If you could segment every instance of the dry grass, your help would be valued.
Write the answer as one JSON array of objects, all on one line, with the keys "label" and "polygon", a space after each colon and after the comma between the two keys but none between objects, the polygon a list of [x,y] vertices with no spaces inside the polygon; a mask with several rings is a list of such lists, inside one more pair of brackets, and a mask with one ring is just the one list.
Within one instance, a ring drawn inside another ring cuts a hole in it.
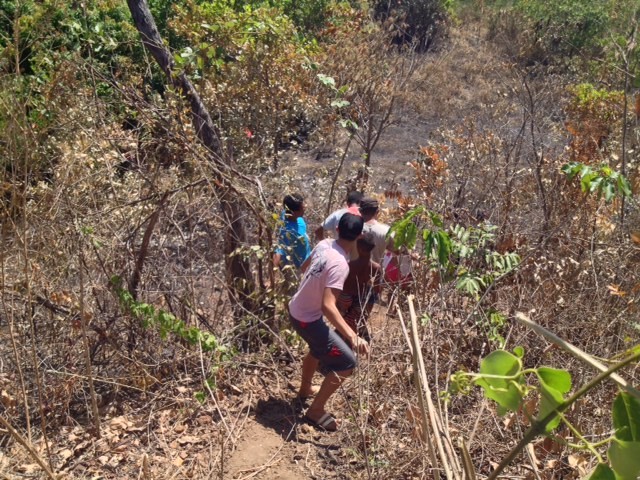
[{"label": "dry grass", "polygon": [[[374,334],[371,355],[328,407],[347,421],[344,430],[335,434],[319,433],[301,422],[302,411],[293,398],[304,346],[288,330],[281,302],[263,318],[249,316],[234,325],[224,281],[220,231],[223,224],[207,182],[194,183],[213,176],[196,160],[186,168],[148,163],[125,173],[118,170],[122,159],[116,146],[135,143],[128,133],[104,124],[63,141],[56,177],[51,183],[22,186],[28,200],[15,226],[3,229],[0,340],[0,401],[2,414],[64,478],[273,478],[278,468],[296,469],[298,478],[437,478],[422,440],[419,404],[408,345],[395,310],[382,308],[371,320]],[[500,58],[480,29],[465,31],[453,30],[448,48],[425,57],[402,109],[404,117],[381,143],[376,193],[399,185],[410,203],[425,203],[450,223],[477,226],[479,214],[500,227],[498,242],[524,259],[517,273],[502,278],[481,301],[461,295],[450,282],[433,289],[424,263],[417,262],[415,291],[419,316],[425,315],[419,331],[432,397],[453,441],[464,438],[480,478],[486,476],[519,439],[529,422],[522,412],[498,417],[494,405],[477,392],[443,401],[452,372],[478,370],[479,360],[498,345],[479,317],[491,307],[511,317],[516,311],[528,312],[535,321],[598,358],[613,359],[637,343],[638,265],[640,250],[618,223],[619,204],[606,205],[586,198],[557,172],[562,162],[566,135],[558,121],[565,81],[531,77]],[[230,358],[205,355],[172,336],[164,341],[154,329],[145,329],[121,308],[108,281],[113,274],[130,277],[149,216],[158,208],[159,191],[173,191],[162,212],[144,269],[139,298],[218,336],[223,344],[252,346],[253,352],[234,351]],[[594,465],[594,458],[565,446],[576,438],[565,428],[551,438],[539,438],[506,472],[510,478],[579,478]],[[336,157],[326,163],[301,154],[303,159],[285,158],[283,171],[263,179],[268,198],[276,206],[283,191],[295,185],[311,198],[310,227],[321,220]],[[501,330],[507,349],[524,345],[526,366],[550,365],[571,371],[575,389],[597,373],[520,325],[509,322]],[[576,403],[566,417],[594,442],[610,433],[610,406],[617,389],[607,382]],[[414,159],[418,145],[448,146],[442,185],[427,192],[410,183],[415,174],[405,161]],[[12,479],[40,473],[32,457],[5,431],[0,430],[0,474]],[[249,431],[281,440],[272,457],[247,469],[232,463]],[[91,433],[89,389],[83,362],[82,318],[89,325],[90,355],[102,422],[101,439]],[[386,199],[384,221],[398,219],[397,199]],[[85,307],[80,311],[79,269],[84,269]],[[635,366],[621,373],[633,384],[637,381]],[[353,172],[358,161],[354,155],[339,183]],[[177,156],[195,154],[178,141]],[[306,167],[292,174],[286,162]],[[407,318],[405,298],[397,300]],[[634,230],[638,218],[628,216]]]}]

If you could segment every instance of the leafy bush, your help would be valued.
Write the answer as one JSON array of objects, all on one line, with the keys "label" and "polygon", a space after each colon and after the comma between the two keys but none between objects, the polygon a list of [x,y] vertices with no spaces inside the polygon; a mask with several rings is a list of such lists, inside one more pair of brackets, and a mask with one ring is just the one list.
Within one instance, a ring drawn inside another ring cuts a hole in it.
[{"label": "leafy bush", "polygon": [[606,1],[559,0],[552,2],[541,0],[507,0],[493,3],[493,9],[491,13],[490,36],[495,38],[503,35],[505,48],[527,63],[541,63],[545,64],[561,62],[579,57],[587,60],[594,57],[602,58],[615,53],[621,45],[625,45],[633,24],[638,15],[637,2],[626,0],[620,2]]},{"label": "leafy bush", "polygon": [[278,8],[245,6],[240,12],[231,2],[215,2],[177,9],[171,25],[176,34],[187,39],[189,46],[174,54],[175,63],[198,82],[204,101],[216,105],[220,128],[233,141],[237,159],[242,155],[252,158],[246,165],[253,165],[265,158],[276,158],[281,144],[298,131],[301,122],[312,117],[315,101],[309,87],[315,76],[309,67],[310,47],[299,41],[292,21]]},{"label": "leafy bush", "polygon": [[392,2],[385,0],[375,0],[372,4],[372,11],[375,19],[383,22],[393,18],[398,31],[395,40],[398,44],[412,43],[416,45],[418,51],[425,52],[431,48],[435,39],[444,32],[445,26],[447,1],[441,0],[400,0],[396,2]]}]

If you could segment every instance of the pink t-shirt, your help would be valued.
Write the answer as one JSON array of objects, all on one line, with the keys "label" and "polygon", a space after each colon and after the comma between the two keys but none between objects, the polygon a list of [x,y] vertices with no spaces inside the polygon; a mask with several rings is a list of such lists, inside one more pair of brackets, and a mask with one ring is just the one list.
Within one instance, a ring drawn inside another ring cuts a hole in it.
[{"label": "pink t-shirt", "polygon": [[291,300],[289,306],[290,313],[297,320],[304,323],[309,323],[322,318],[322,301],[325,288],[333,288],[342,290],[344,283],[349,272],[348,261],[350,256],[338,244],[336,240],[326,239],[317,244],[311,254],[311,260],[308,268],[297,291]]}]

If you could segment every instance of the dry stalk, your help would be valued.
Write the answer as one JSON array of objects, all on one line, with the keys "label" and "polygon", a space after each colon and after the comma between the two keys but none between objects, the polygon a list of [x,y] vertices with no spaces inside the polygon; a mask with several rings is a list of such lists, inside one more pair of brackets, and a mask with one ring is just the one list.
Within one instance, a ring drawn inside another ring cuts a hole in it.
[{"label": "dry stalk", "polygon": [[[451,450],[445,452],[445,447],[442,440],[443,436],[450,443],[448,436],[441,428],[442,423],[438,421],[436,410],[432,400],[420,344],[417,326],[417,319],[413,302],[413,295],[409,295],[407,299],[410,308],[411,326],[411,337],[414,353],[413,358],[416,377],[418,386],[420,389],[420,405],[423,417],[423,425],[430,423],[432,428],[438,453],[446,476],[448,480],[459,480],[460,476],[456,458]],[[433,453],[431,457],[436,457]]]},{"label": "dry stalk", "polygon": [[459,438],[459,447],[462,454],[462,465],[465,477],[465,480],[474,480],[477,478],[475,468],[471,457],[469,453],[465,442],[463,438]]},{"label": "dry stalk", "polygon": [[418,342],[414,342],[414,337],[409,338],[399,306],[396,306],[400,319],[403,331],[403,332],[408,343],[412,358],[416,385],[418,386],[418,398],[420,409],[422,413],[422,424],[423,440],[426,444],[430,460],[434,469],[438,469],[438,463],[434,447],[429,434],[429,428],[428,415],[426,411],[425,401],[423,391],[421,387],[421,382],[417,360],[417,355],[413,354],[419,347],[417,346]]},{"label": "dry stalk", "polygon": [[[517,322],[530,328],[536,333],[543,337],[552,343],[558,346],[578,359],[586,363],[601,372],[607,371],[607,367],[587,353],[581,350],[570,343],[564,340],[548,330],[534,322],[523,313],[517,311],[515,318]],[[629,385],[627,381],[614,372],[608,377],[617,384],[624,390],[631,395],[640,399],[640,392]]]},{"label": "dry stalk", "polygon": [[224,427],[227,433],[227,439],[231,440],[232,444],[235,444],[235,440],[233,438],[233,430],[229,426],[218,403],[216,394],[212,391],[210,386],[208,382],[204,364],[204,358],[203,354],[202,345],[198,343],[199,358],[200,362],[201,372],[203,378],[203,382],[210,396],[213,400],[217,412],[220,417]]},{"label": "dry stalk", "polygon": [[[29,404],[20,357],[15,338],[14,311],[12,307],[10,314],[6,304],[4,293],[2,295],[2,303],[3,309],[8,318],[9,328],[9,333],[11,340],[15,363],[18,373],[26,421],[28,442],[32,442],[31,422],[29,408]],[[1,252],[0,262],[1,276],[0,274],[1,285],[6,286],[6,278],[4,265],[4,253],[6,249],[2,247]],[[4,235],[3,237],[3,244],[4,242]]]},{"label": "dry stalk", "polygon": [[331,212],[335,187],[344,163],[346,157],[353,139],[353,135],[349,135],[349,138],[345,148],[340,159],[335,173],[332,182],[330,189],[329,196],[327,202],[326,216],[328,216]]},{"label": "dry stalk", "polygon": [[412,357],[413,359],[414,353],[413,355],[414,350],[406,327],[400,307],[396,303],[396,309],[398,316],[400,320],[401,328],[406,341],[408,345],[409,350]]},{"label": "dry stalk", "polygon": [[0,424],[4,426],[9,432],[14,439],[25,448],[34,460],[44,470],[48,477],[52,480],[56,480],[57,478],[50,467],[46,463],[35,450],[29,441],[25,439],[14,429],[10,423],[1,416],[0,417]]},{"label": "dry stalk", "polygon": [[84,268],[83,263],[82,244],[79,247],[79,279],[80,285],[79,312],[82,331],[84,351],[85,374],[89,383],[91,406],[96,438],[101,438],[100,419],[96,395],[93,377],[90,353],[90,347],[87,329],[87,319],[85,315],[85,295],[83,270]]},{"label": "dry stalk", "polygon": [[[26,314],[30,328],[31,340],[31,354],[38,393],[39,412],[40,416],[42,433],[49,463],[52,467],[52,459],[47,432],[47,424],[44,406],[44,388],[41,376],[37,351],[37,340],[33,309],[32,306],[32,290],[30,270],[31,265],[28,244],[28,229],[29,221],[27,213],[25,208],[22,229],[23,238],[22,243],[24,266],[24,280],[26,288]],[[25,185],[28,185],[28,178],[25,178]]]}]

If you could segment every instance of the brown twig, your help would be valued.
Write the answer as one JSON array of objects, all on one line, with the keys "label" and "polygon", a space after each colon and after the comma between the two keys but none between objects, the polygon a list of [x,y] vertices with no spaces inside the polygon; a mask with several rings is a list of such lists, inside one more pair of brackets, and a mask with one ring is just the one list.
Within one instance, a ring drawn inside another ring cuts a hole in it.
[{"label": "brown twig", "polygon": [[83,272],[84,268],[82,256],[82,245],[79,245],[78,260],[79,258],[79,276],[80,288],[79,307],[80,321],[82,332],[84,350],[85,372],[89,385],[91,405],[93,419],[95,432],[94,433],[97,438],[101,438],[100,419],[93,377],[90,351],[90,347],[87,328],[87,319],[85,313],[85,301],[84,278]]},{"label": "brown twig", "polygon": [[129,282],[129,289],[134,299],[137,299],[137,290],[141,277],[142,271],[147,254],[149,245],[153,231],[156,225],[160,215],[160,213],[169,195],[166,191],[161,198],[156,209],[149,219],[149,222],[145,231],[142,242],[137,257],[134,270]]},{"label": "brown twig", "polygon": [[14,439],[26,449],[31,456],[38,464],[44,471],[51,480],[56,480],[57,478],[52,470],[40,456],[35,450],[28,440],[23,437],[14,429],[10,423],[1,416],[0,417],[0,422],[9,432]]}]

